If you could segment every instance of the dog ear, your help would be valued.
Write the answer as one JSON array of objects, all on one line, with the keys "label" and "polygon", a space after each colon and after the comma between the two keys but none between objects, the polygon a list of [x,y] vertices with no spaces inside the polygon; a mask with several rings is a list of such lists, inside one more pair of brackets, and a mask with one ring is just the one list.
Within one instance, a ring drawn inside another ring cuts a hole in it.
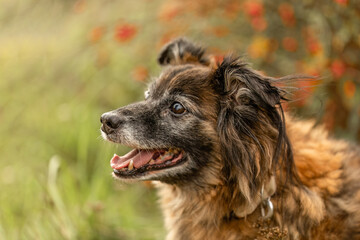
[{"label": "dog ear", "polygon": [[217,126],[223,154],[226,160],[225,169],[226,174],[231,178],[238,181],[242,192],[246,198],[251,199],[252,194],[258,193],[259,189],[264,182],[266,178],[275,173],[276,169],[280,163],[284,168],[286,177],[291,179],[294,169],[293,158],[290,143],[287,137],[285,129],[284,114],[281,105],[281,101],[285,92],[271,84],[275,79],[263,76],[250,69],[246,64],[238,58],[232,57],[226,57],[214,72],[213,83],[216,91],[218,91],[221,99]]},{"label": "dog ear", "polygon": [[196,45],[188,40],[184,38],[178,38],[171,42],[166,45],[161,51],[158,58],[159,65],[175,65],[191,63],[193,64],[196,63],[204,65],[209,65],[210,63],[209,58],[204,55],[205,49]]},{"label": "dog ear", "polygon": [[[248,64],[237,57],[232,56],[224,57],[224,60],[217,68],[214,75],[214,85],[217,91],[220,91],[229,96],[239,101],[245,98],[250,98],[262,106],[274,106],[281,103],[280,102],[285,92],[271,84],[274,80],[273,78],[263,76],[248,67]],[[244,91],[248,91],[251,95],[245,93]]]}]

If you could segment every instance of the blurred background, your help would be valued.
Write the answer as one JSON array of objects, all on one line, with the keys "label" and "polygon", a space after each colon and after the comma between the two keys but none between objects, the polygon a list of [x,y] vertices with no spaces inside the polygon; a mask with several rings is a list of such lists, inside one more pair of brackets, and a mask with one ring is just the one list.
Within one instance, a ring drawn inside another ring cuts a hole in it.
[{"label": "blurred background", "polygon": [[179,36],[185,36],[207,47],[220,62],[227,53],[234,52],[244,56],[254,68],[274,77],[297,73],[304,73],[322,78],[315,81],[302,81],[291,83],[291,102],[285,107],[299,117],[312,118],[325,125],[334,136],[356,142],[360,140],[360,2],[355,0],[307,0],[303,1],[219,0],[136,0],[102,0],[0,0],[0,239],[164,239],[165,233],[155,191],[142,183],[127,185],[116,182],[112,179],[109,161],[114,152],[122,154],[129,150],[102,141],[99,131],[99,118],[102,113],[143,98],[143,92],[152,76],[156,76],[160,70],[156,63],[157,54],[165,42]]}]

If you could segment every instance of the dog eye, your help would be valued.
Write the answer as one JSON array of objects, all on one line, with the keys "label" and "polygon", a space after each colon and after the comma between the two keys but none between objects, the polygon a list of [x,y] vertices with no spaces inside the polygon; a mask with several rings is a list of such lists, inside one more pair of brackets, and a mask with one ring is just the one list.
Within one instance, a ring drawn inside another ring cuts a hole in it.
[{"label": "dog eye", "polygon": [[174,102],[170,108],[170,110],[174,113],[178,115],[180,115],[184,113],[185,113],[186,110],[183,105],[178,102]]}]

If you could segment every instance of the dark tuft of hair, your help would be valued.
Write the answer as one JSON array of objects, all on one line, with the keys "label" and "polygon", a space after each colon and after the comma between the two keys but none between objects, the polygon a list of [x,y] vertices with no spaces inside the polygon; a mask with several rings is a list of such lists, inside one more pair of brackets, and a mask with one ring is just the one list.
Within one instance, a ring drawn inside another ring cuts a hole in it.
[{"label": "dark tuft of hair", "polygon": [[[263,76],[253,70],[243,61],[239,58],[231,56],[225,58],[223,62],[218,67],[214,73],[214,89],[221,97],[219,109],[218,129],[225,158],[229,162],[227,172],[231,172],[231,168],[235,168],[243,174],[247,179],[250,185],[250,189],[254,191],[258,189],[262,183],[257,174],[264,175],[266,170],[274,174],[279,168],[285,170],[285,174],[279,177],[284,181],[290,181],[297,185],[300,181],[296,172],[291,144],[286,133],[286,129],[284,113],[281,102],[286,100],[285,96],[286,92],[272,84],[283,80],[281,78],[277,79]],[[272,148],[272,154],[270,157],[264,148]],[[256,152],[260,153],[260,163],[256,162]],[[284,77],[284,80],[288,80],[292,77]],[[273,134],[270,129],[276,130]]]},{"label": "dark tuft of hair", "polygon": [[159,64],[162,65],[175,64],[198,63],[205,65],[209,65],[209,59],[205,55],[205,49],[201,47],[196,45],[190,41],[185,38],[179,38],[172,41],[163,48],[160,53],[158,59]]}]

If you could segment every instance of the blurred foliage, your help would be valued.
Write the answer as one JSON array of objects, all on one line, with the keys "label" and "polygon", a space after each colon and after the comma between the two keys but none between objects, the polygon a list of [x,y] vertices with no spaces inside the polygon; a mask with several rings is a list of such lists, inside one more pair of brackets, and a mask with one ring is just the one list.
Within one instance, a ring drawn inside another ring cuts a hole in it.
[{"label": "blurred foliage", "polygon": [[288,109],[300,116],[316,118],[336,135],[355,141],[360,141],[360,47],[360,5],[358,1],[342,0],[326,1],[292,1],[178,0],[99,1],[91,0],[0,0],[0,211],[0,239],[163,239],[164,235],[160,210],[157,205],[154,190],[141,184],[124,185],[113,181],[108,163],[113,153],[124,153],[127,149],[102,142],[99,132],[99,118],[102,113],[140,99],[147,81],[160,71],[156,63],[157,53],[163,44],[175,37],[186,36],[207,46],[219,61],[228,53],[233,52],[245,55],[255,69],[259,69],[265,74],[276,76],[298,73],[320,76],[318,80],[309,80],[290,83],[286,87],[292,94]]}]

